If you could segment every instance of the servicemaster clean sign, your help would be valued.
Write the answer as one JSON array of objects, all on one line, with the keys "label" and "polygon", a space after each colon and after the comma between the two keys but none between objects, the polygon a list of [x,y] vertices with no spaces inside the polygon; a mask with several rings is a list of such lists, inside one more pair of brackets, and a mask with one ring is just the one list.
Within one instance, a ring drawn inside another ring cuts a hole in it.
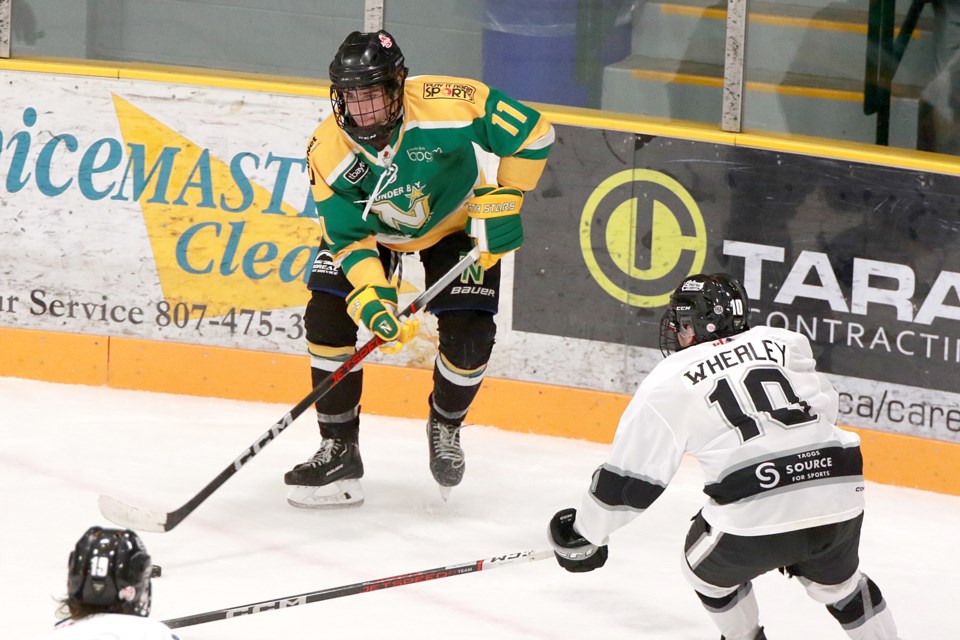
[{"label": "servicemaster clean sign", "polygon": [[[22,73],[5,74],[19,91],[0,99],[0,198],[3,202],[0,230],[9,241],[1,257],[0,323],[42,328],[178,338],[221,336],[220,343],[232,344],[244,333],[281,342],[303,337],[301,310],[306,298],[305,283],[317,249],[319,228],[305,176],[304,143],[326,101],[236,91],[72,78],[51,96],[51,79]],[[33,82],[46,87],[46,91],[29,91]],[[249,124],[274,108],[269,119]]]}]

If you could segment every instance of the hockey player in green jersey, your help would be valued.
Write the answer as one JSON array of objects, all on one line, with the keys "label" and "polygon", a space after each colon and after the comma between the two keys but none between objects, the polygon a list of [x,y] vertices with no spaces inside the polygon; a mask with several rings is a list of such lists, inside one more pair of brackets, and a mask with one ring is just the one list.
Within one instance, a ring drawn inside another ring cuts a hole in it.
[{"label": "hockey player in green jersey", "polygon": [[[494,342],[500,283],[500,257],[520,247],[523,238],[520,211],[524,193],[537,185],[554,139],[554,129],[537,111],[481,83],[469,79],[440,76],[409,76],[402,52],[389,32],[352,33],[343,41],[330,66],[332,113],[315,130],[307,148],[308,171],[322,229],[320,250],[308,283],[312,293],[304,315],[314,386],[355,353],[360,324],[389,343],[381,349],[395,353],[417,334],[418,321],[397,319],[397,291],[391,277],[402,253],[418,253],[429,287],[476,244],[482,253],[483,287],[448,286],[427,307],[438,320],[439,352],[435,361],[427,431],[431,471],[444,496],[463,479],[465,464],[459,429],[481,384]],[[289,504],[300,507],[355,505],[364,501],[360,480],[364,471],[359,448],[360,401],[364,371],[358,366],[316,404],[322,443],[317,453],[285,474]],[[489,166],[496,166],[496,175],[485,175]]]}]

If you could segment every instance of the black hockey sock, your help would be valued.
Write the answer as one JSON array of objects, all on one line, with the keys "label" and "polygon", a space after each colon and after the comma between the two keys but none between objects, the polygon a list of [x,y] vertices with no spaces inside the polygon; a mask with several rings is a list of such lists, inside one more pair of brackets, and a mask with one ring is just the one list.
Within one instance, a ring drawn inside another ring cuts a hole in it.
[{"label": "black hockey sock", "polygon": [[453,384],[444,379],[435,369],[434,376],[434,388],[429,400],[430,408],[444,418],[445,423],[458,425],[462,422],[480,387],[480,384],[468,387]]},{"label": "black hockey sock", "polygon": [[480,387],[493,346],[496,327],[491,314],[471,311],[455,311],[439,314],[438,319],[440,337],[439,354],[434,366],[433,379],[432,407],[451,424],[461,424]]},{"label": "black hockey sock", "polygon": [[[363,368],[352,371],[315,403],[316,410],[319,414],[338,415],[348,412],[359,405],[362,391],[363,379]],[[332,373],[323,369],[312,367],[311,372],[312,383],[315,388]]]},{"label": "black hockey sock", "polygon": [[333,416],[322,414],[318,414],[318,422],[321,435],[324,438],[330,438],[347,442],[358,443],[359,437],[359,407],[355,407],[354,410],[338,416]]},{"label": "black hockey sock", "polygon": [[842,601],[827,606],[828,611],[846,630],[863,625],[868,619],[874,616],[876,612],[882,611],[886,606],[879,588],[870,578],[864,576],[856,592]]}]

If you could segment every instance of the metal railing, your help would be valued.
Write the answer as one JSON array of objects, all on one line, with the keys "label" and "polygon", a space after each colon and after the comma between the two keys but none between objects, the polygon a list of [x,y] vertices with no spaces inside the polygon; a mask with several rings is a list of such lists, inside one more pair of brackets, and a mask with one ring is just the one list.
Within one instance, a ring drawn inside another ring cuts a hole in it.
[{"label": "metal railing", "polygon": [[889,141],[890,115],[892,92],[892,82],[919,19],[920,13],[929,0],[913,0],[898,33],[895,38],[895,0],[870,0],[869,6],[867,46],[864,85],[864,103],[863,108],[866,115],[877,114],[876,133],[876,144],[887,146]]}]

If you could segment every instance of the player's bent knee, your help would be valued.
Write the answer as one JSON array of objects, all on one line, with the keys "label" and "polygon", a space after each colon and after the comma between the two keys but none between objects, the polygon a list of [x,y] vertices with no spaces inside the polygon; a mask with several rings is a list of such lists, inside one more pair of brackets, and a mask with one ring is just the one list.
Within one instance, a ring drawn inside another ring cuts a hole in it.
[{"label": "player's bent knee", "polygon": [[682,563],[682,572],[688,583],[695,591],[700,599],[706,604],[705,597],[709,600],[720,600],[729,597],[735,596],[739,586],[726,587],[711,584],[705,581],[694,573],[690,568],[685,559]]},{"label": "player's bent knee", "polygon": [[337,347],[342,346],[355,346],[357,338],[357,326],[346,312],[345,298],[332,294],[314,290],[304,312],[304,324],[307,341],[314,344]]},{"label": "player's bent knee", "polygon": [[457,367],[468,370],[475,369],[483,366],[489,361],[495,340],[496,326],[492,313],[478,311],[447,311],[438,315],[439,351],[448,361]]}]

